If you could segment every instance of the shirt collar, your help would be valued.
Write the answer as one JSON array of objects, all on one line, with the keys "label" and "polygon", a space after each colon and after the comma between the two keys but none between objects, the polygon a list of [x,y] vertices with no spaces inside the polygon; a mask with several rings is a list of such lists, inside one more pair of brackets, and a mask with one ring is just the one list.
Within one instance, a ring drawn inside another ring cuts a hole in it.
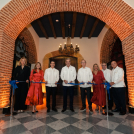
[{"label": "shirt collar", "polygon": [[117,65],[117,67],[112,70],[115,70],[119,68]]},{"label": "shirt collar", "polygon": [[103,72],[107,70],[107,68],[104,70],[103,68],[102,70]]},{"label": "shirt collar", "polygon": [[68,68],[72,67],[71,66],[71,65],[68,67],[67,66],[66,64],[66,68]]}]

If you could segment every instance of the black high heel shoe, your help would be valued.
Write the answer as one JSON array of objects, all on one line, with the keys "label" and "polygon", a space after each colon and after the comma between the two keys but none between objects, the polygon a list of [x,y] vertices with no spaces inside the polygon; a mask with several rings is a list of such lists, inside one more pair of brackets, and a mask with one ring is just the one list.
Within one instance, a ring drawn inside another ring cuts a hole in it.
[{"label": "black high heel shoe", "polygon": [[35,112],[32,112],[33,115]]}]

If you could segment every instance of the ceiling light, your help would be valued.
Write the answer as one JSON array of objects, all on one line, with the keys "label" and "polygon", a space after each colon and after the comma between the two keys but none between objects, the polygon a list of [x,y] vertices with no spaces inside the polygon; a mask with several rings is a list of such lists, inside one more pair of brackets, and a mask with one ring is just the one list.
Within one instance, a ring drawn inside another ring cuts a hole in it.
[{"label": "ceiling light", "polygon": [[56,22],[59,22],[58,18],[57,20],[56,18]]}]

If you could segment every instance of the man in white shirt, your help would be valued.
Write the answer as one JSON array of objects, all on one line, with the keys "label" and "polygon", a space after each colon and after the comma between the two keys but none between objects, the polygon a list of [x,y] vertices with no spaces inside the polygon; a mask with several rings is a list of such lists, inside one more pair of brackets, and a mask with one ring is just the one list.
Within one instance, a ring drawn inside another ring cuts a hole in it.
[{"label": "man in white shirt", "polygon": [[120,112],[119,114],[121,115],[125,115],[126,113],[126,107],[125,92],[125,88],[124,77],[124,73],[123,69],[117,66],[117,62],[116,61],[112,61],[111,64],[112,68],[113,66],[112,73],[111,81],[110,85],[112,86],[113,97],[116,107],[113,111],[112,109],[113,112],[117,112],[121,111]]},{"label": "man in white shirt", "polygon": [[87,92],[87,96],[89,108],[90,111],[94,111],[92,109],[92,102],[90,101],[91,99],[91,87],[92,85],[91,84],[87,84],[88,82],[92,82],[93,76],[92,72],[90,68],[86,67],[86,61],[84,59],[81,61],[82,69],[81,67],[78,71],[77,79],[81,84],[82,82],[85,84],[80,85],[81,94],[82,104],[82,108],[79,110],[85,110],[86,109],[85,96],[85,89]]},{"label": "man in white shirt", "polygon": [[46,96],[47,100],[46,98],[47,104],[47,112],[50,112],[50,97],[52,91],[52,110],[56,112],[57,112],[56,105],[56,94],[57,84],[56,84],[59,80],[59,71],[53,67],[55,67],[55,62],[53,61],[51,61],[50,66],[50,68],[46,69],[45,72],[44,77],[46,85],[46,92],[47,98]]},{"label": "man in white shirt", "polygon": [[[104,75],[106,82],[109,82],[110,84],[111,80],[111,70],[107,69],[107,64],[106,63],[102,63],[102,71]],[[110,100],[109,98],[109,94],[108,97],[108,104],[109,110],[112,110],[113,104],[113,98],[111,88],[110,91]],[[105,86],[104,85],[104,87],[105,87]]]},{"label": "man in white shirt", "polygon": [[61,71],[61,78],[63,81],[63,108],[62,112],[66,111],[67,107],[67,92],[69,89],[70,101],[70,109],[73,113],[74,112],[73,105],[74,90],[74,85],[68,84],[69,83],[74,83],[76,78],[76,71],[75,67],[71,66],[71,61],[68,57],[65,62],[66,66],[63,67]]}]

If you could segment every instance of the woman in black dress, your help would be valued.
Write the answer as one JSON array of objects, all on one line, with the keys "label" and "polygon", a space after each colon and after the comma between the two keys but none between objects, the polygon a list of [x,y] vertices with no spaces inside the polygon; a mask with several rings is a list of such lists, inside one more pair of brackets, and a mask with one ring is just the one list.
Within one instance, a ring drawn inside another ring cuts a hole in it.
[{"label": "woman in black dress", "polygon": [[27,61],[25,57],[22,57],[20,60],[20,66],[18,66],[15,68],[14,75],[14,79],[17,81],[26,81],[24,82],[16,82],[16,83],[18,87],[15,91],[15,100],[14,111],[17,111],[18,113],[20,112],[24,112],[22,111],[27,109],[27,105],[26,107],[25,102],[28,90],[29,77],[30,73],[30,69],[27,65],[26,67]]}]

